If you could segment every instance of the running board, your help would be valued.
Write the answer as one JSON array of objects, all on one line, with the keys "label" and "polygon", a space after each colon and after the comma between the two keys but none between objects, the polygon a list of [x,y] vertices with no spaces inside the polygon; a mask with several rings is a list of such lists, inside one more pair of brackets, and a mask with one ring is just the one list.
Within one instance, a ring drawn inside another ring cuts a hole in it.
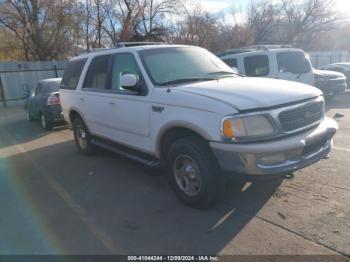
[{"label": "running board", "polygon": [[98,147],[100,147],[112,152],[121,156],[142,164],[154,169],[160,169],[161,167],[161,161],[151,156],[149,156],[143,153],[138,152],[138,151],[127,148],[123,146],[118,145],[110,141],[105,141],[107,140],[97,138],[93,138],[91,141],[92,144]]}]

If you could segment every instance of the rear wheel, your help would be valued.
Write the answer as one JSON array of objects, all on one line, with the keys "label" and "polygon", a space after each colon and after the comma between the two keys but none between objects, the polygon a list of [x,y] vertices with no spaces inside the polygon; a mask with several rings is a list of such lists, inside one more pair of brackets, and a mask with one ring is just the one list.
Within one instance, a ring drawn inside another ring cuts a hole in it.
[{"label": "rear wheel", "polygon": [[41,120],[41,124],[44,129],[48,131],[52,130],[53,126],[53,124],[49,121],[47,119],[43,113],[41,113],[40,118]]},{"label": "rear wheel", "polygon": [[94,148],[91,142],[91,135],[89,131],[84,123],[81,118],[77,117],[73,122],[73,129],[75,142],[78,149],[81,153],[88,155],[92,154],[94,150]]},{"label": "rear wheel", "polygon": [[219,166],[208,145],[204,141],[194,138],[189,139],[180,139],[173,143],[168,152],[168,173],[171,184],[178,198],[188,205],[195,208],[202,209],[208,208],[216,202],[224,191],[225,185],[224,177]]}]

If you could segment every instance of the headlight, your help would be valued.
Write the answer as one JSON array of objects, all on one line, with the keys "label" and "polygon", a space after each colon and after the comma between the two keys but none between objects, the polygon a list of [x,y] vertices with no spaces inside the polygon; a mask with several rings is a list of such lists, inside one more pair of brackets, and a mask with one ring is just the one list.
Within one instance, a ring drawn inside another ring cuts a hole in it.
[{"label": "headlight", "polygon": [[227,117],[223,119],[222,124],[222,129],[221,127],[223,137],[227,139],[244,139],[266,137],[274,134],[275,130],[273,125],[267,117],[263,115],[246,115],[248,116],[232,117]]}]

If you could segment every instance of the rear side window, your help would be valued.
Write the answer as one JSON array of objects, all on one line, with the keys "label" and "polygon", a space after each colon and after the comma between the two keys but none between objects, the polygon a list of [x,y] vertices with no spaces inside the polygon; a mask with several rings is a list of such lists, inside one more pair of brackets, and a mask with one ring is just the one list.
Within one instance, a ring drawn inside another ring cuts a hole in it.
[{"label": "rear side window", "polygon": [[95,89],[103,90],[107,89],[108,79],[108,75],[109,67],[111,59],[111,55],[104,55],[96,57],[95,57],[92,61],[87,72],[84,84],[84,88]]},{"label": "rear side window", "polygon": [[279,73],[285,73],[300,74],[309,73],[311,69],[310,63],[308,58],[306,57],[305,53],[298,51],[294,51],[292,52],[287,52],[277,53],[277,61],[278,65]]},{"label": "rear side window", "polygon": [[248,76],[256,77],[267,76],[269,73],[269,60],[267,55],[257,55],[255,56],[251,56],[244,58],[244,64],[247,77]]},{"label": "rear side window", "polygon": [[80,77],[81,73],[83,69],[87,59],[81,59],[79,60],[75,60],[70,62],[64,72],[63,78],[62,79],[62,83],[60,87],[62,89],[76,90]]},{"label": "rear side window", "polygon": [[228,66],[237,68],[237,59],[231,58],[225,58],[227,59],[222,59]]}]

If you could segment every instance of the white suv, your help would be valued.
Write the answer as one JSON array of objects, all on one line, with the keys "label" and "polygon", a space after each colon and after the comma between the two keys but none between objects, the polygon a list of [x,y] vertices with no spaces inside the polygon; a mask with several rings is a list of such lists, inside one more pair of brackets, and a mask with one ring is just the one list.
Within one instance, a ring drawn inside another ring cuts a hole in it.
[{"label": "white suv", "polygon": [[314,85],[314,77],[312,65],[308,56],[303,50],[281,46],[269,46],[263,45],[261,46],[257,46],[228,50],[218,56],[231,67],[237,68],[240,73],[252,77],[262,77],[280,79],[299,82],[310,85]]},{"label": "white suv", "polygon": [[332,138],[338,128],[336,122],[325,116],[324,100],[320,91],[313,87],[288,81],[242,77],[238,75],[221,60],[206,50],[199,47],[160,45],[117,48],[83,55],[72,59],[65,71],[60,92],[63,111],[65,119],[72,124],[77,147],[80,152],[90,154],[97,145],[152,167],[165,166],[175,192],[180,199],[189,205],[198,208],[204,208],[214,203],[225,186],[226,173],[233,177],[267,177],[289,173],[315,163],[330,153]]}]

